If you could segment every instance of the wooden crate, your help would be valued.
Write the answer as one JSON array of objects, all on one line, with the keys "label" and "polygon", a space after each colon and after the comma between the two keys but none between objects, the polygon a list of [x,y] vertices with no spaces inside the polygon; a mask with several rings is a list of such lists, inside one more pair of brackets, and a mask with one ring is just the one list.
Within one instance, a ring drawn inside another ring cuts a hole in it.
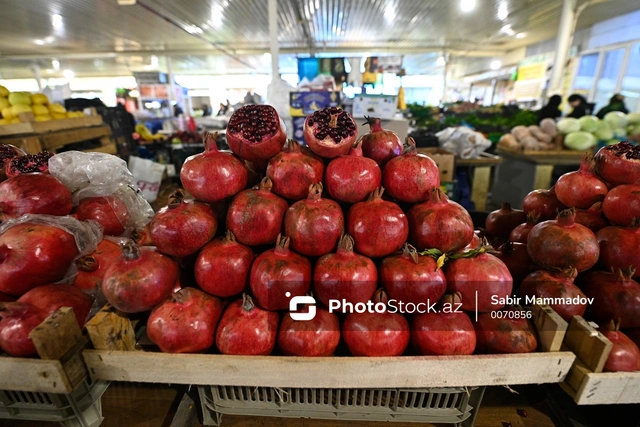
[{"label": "wooden crate", "polygon": [[601,372],[612,348],[612,343],[597,330],[580,316],[575,316],[571,321],[564,340],[563,348],[572,352],[577,356],[575,362],[561,386],[574,400],[579,405],[616,404],[625,404],[640,403],[640,372]]},{"label": "wooden crate", "polygon": [[125,315],[107,307],[86,325],[95,350],[85,350],[83,354],[91,377],[96,380],[105,380],[176,384],[319,388],[390,388],[451,387],[521,384],[556,383],[564,379],[575,358],[573,353],[559,351],[567,324],[549,308],[535,308],[533,319],[539,332],[540,346],[548,351],[526,354],[453,356],[353,357],[321,357],[317,358],[272,356],[234,356],[214,354],[171,354],[131,349],[136,347],[134,328]]},{"label": "wooden crate", "polygon": [[39,134],[71,129],[94,126],[103,124],[102,116],[96,115],[90,115],[82,117],[53,120],[42,122],[29,122],[12,124],[0,126],[0,137],[14,136],[28,134]]}]

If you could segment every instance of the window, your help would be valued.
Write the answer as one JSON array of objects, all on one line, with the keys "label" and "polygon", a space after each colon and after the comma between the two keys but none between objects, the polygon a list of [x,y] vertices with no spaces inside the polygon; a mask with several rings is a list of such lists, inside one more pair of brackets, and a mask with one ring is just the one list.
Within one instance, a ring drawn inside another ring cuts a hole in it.
[{"label": "window", "polygon": [[621,93],[625,98],[625,104],[630,112],[640,111],[640,43],[636,43],[631,48],[625,73],[622,80],[621,89]]},{"label": "window", "polygon": [[572,93],[577,93],[588,96],[594,84],[597,68],[599,53],[594,53],[581,56],[577,72],[574,81]]},{"label": "window", "polygon": [[611,96],[615,93],[625,53],[625,48],[621,48],[606,52],[596,86],[596,90],[593,101],[596,104],[595,111],[607,105]]}]

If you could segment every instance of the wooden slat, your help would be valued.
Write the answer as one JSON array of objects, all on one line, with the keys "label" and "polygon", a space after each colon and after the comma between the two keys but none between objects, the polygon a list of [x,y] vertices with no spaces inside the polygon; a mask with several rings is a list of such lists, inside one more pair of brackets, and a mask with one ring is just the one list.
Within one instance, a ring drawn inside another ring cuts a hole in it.
[{"label": "wooden slat", "polygon": [[518,150],[508,149],[504,147],[500,147],[495,151],[505,157],[505,162],[510,157],[519,159],[533,163],[555,165],[579,165],[584,154],[582,151],[564,150],[535,151],[527,150]]},{"label": "wooden slat", "polygon": [[79,128],[103,124],[102,116],[86,116],[82,117],[54,120],[43,122],[34,122],[14,124],[0,126],[0,136],[9,136],[13,135],[46,133],[51,132],[69,129]]},{"label": "wooden slat", "polygon": [[635,404],[640,403],[640,372],[617,372],[615,373],[588,373],[585,377],[579,390],[575,397],[576,403],[580,405],[611,404]]},{"label": "wooden slat", "polygon": [[131,351],[135,349],[136,344],[136,340],[134,328],[130,320],[127,315],[117,310],[109,304],[106,304],[85,326],[94,348],[100,350],[118,350]]},{"label": "wooden slat", "polygon": [[56,360],[60,359],[72,349],[83,337],[72,308],[67,307],[62,307],[30,332],[29,337],[32,341],[41,359],[46,360]]},{"label": "wooden slat", "polygon": [[534,305],[532,309],[533,320],[538,334],[539,350],[550,352],[560,351],[568,326],[567,322],[548,306],[542,306]]},{"label": "wooden slat", "polygon": [[90,149],[83,150],[83,151],[88,152],[98,152],[116,155],[118,151],[115,143],[114,143]]},{"label": "wooden slat", "polygon": [[111,135],[111,130],[109,126],[96,126],[94,127],[88,127],[57,132],[42,135],[41,139],[43,147],[47,149],[53,149],[61,147],[68,144],[99,138],[106,135]]},{"label": "wooden slat", "polygon": [[30,391],[34,392],[63,393],[67,394],[73,392],[73,387],[60,361],[23,358],[0,357],[0,387],[4,390]]},{"label": "wooden slat", "polygon": [[[472,187],[471,198],[477,211],[485,211],[486,209],[487,199],[491,183],[491,167],[485,166],[479,166],[474,168],[473,173]],[[457,166],[461,166],[459,162]]]},{"label": "wooden slat", "polygon": [[568,350],[573,352],[592,372],[601,372],[612,348],[612,343],[598,331],[592,327],[580,316],[574,316],[569,325],[564,342],[564,344]]}]

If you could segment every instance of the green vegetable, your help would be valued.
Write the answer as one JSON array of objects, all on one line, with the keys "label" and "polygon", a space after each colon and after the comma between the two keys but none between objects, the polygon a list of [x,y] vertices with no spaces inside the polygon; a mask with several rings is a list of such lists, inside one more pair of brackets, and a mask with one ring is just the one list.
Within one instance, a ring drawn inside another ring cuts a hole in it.
[{"label": "green vegetable", "polygon": [[636,112],[627,114],[628,123],[631,125],[639,125],[640,123],[640,113],[634,113]]},{"label": "green vegetable", "polygon": [[616,128],[618,129],[614,129],[613,132],[614,138],[621,140],[625,139],[627,135],[627,132],[625,128]]},{"label": "green vegetable", "polygon": [[565,136],[564,145],[568,148],[572,150],[581,151],[587,150],[591,148],[597,144],[596,138],[590,133],[582,131],[578,131],[569,133]]},{"label": "green vegetable", "polygon": [[580,126],[582,131],[593,133],[597,131],[599,127],[599,121],[598,117],[594,116],[584,116],[580,118],[579,117]]},{"label": "green vegetable", "polygon": [[572,132],[576,132],[580,131],[581,127],[579,120],[574,118],[562,118],[557,124],[557,128],[559,133],[564,134],[568,134]]},{"label": "green vegetable", "polygon": [[611,128],[615,129],[627,127],[628,121],[627,117],[624,113],[616,111],[607,113],[604,117],[604,121],[608,122]]},{"label": "green vegetable", "polygon": [[603,141],[607,141],[613,138],[614,134],[612,130],[607,126],[606,127],[602,127],[594,133],[595,137],[599,140]]}]

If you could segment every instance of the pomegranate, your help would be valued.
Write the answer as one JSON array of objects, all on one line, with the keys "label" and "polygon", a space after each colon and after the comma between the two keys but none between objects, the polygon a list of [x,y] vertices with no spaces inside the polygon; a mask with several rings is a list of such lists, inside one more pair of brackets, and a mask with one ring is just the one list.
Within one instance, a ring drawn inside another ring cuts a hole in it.
[{"label": "pomegranate", "polygon": [[32,173],[48,173],[49,169],[48,161],[54,154],[47,151],[43,151],[36,154],[27,154],[13,158],[6,163],[5,168],[6,177],[10,178],[21,174]]},{"label": "pomegranate", "polygon": [[9,144],[0,144],[0,182],[4,181],[7,178],[6,173],[6,166],[9,162],[11,160],[16,157],[25,155],[24,151],[13,145]]},{"label": "pomegranate", "polygon": [[374,160],[382,168],[389,161],[393,158],[398,156],[402,153],[403,146],[402,142],[397,134],[390,130],[383,129],[381,125],[381,119],[365,116],[366,122],[370,127],[370,132],[362,136],[362,145],[363,155]]},{"label": "pomegranate", "polygon": [[627,142],[621,142],[618,144],[606,146],[598,151],[595,156],[595,171],[607,182],[615,186],[633,183],[640,179],[640,147],[635,146]]},{"label": "pomegranate", "polygon": [[559,212],[567,208],[558,199],[553,187],[548,190],[533,190],[523,199],[523,210],[526,215],[532,212],[538,213],[540,217],[539,221],[554,220]]},{"label": "pomegranate", "polygon": [[0,220],[10,218],[16,218],[25,214],[44,214],[60,216],[68,215],[72,209],[72,197],[70,191],[58,180],[51,175],[38,173],[17,175],[0,183]]},{"label": "pomegranate", "polygon": [[74,236],[63,230],[54,226],[32,223],[23,223],[12,226],[0,234],[0,291],[10,295],[19,296],[25,293],[34,287],[56,282],[63,279],[73,260],[78,255],[78,250]]},{"label": "pomegranate", "polygon": [[252,105],[243,106],[234,112],[228,122],[226,135],[229,146],[233,152],[241,158],[249,161],[258,162],[267,160],[279,153],[286,139],[286,129],[275,108],[269,105]]},{"label": "pomegranate", "polygon": [[204,351],[213,346],[216,327],[223,311],[223,304],[219,299],[193,288],[184,288],[174,294],[152,310],[147,323],[147,334],[150,340],[156,344],[162,352],[171,353],[195,353]]},{"label": "pomegranate", "polygon": [[197,202],[184,200],[185,193],[181,190],[176,190],[169,198],[168,205],[158,211],[150,224],[150,233],[152,241],[159,251],[172,256],[183,257],[194,254],[214,237],[217,229],[217,218],[209,205]]},{"label": "pomegranate", "polygon": [[221,297],[228,297],[240,294],[247,289],[249,282],[249,272],[255,256],[250,248],[237,242],[235,236],[231,231],[227,231],[226,236],[215,240],[206,245],[200,252],[197,258],[195,266],[195,279],[200,287],[209,294]]},{"label": "pomegranate", "polygon": [[[498,258],[482,251],[474,256],[448,260],[444,267],[447,284],[447,290],[451,293],[460,292],[462,296],[462,309],[469,311],[477,310],[481,312],[498,310],[506,305],[505,299],[511,294],[513,286],[513,279],[506,265]],[[498,298],[494,303],[493,298]],[[476,301],[476,291],[477,293],[477,304]]]},{"label": "pomegranate", "polygon": [[640,218],[640,180],[634,184],[620,185],[612,189],[605,198],[602,205],[602,209],[605,216],[609,221],[615,225],[626,226],[630,226],[635,218]]},{"label": "pomegranate", "polygon": [[286,313],[281,322],[278,334],[278,346],[284,355],[313,357],[332,356],[340,340],[340,326],[337,316],[322,308],[317,308],[315,314],[314,318],[308,321],[297,321],[292,319],[290,314]]},{"label": "pomegranate", "polygon": [[378,276],[376,267],[372,260],[353,251],[354,242],[352,237],[348,235],[343,235],[340,240],[336,254],[328,254],[320,257],[316,263],[313,275],[313,286],[316,298],[328,308],[330,298],[354,304],[359,303],[365,303],[371,299],[376,291]]},{"label": "pomegranate", "polygon": [[613,346],[602,371],[606,372],[630,372],[640,370],[640,350],[636,344],[625,334],[619,330],[619,323],[612,321],[608,325],[601,327],[601,333],[612,342]]},{"label": "pomegranate", "polygon": [[78,274],[74,277],[73,286],[83,291],[93,293],[101,289],[103,277],[108,268],[122,255],[122,251],[117,243],[106,239],[99,242],[96,249],[92,254],[78,258],[76,261],[76,266],[78,269]]},{"label": "pomegranate", "polygon": [[316,154],[322,157],[331,159],[347,153],[354,144],[358,133],[357,126],[350,114],[336,107],[327,107],[313,113],[306,118],[304,126],[304,138],[310,149]]},{"label": "pomegranate", "polygon": [[300,200],[306,198],[309,193],[309,188],[311,184],[322,181],[324,169],[324,164],[322,159],[305,147],[300,147],[299,143],[293,139],[289,139],[285,144],[283,150],[270,159],[267,168],[266,174],[271,180],[273,184],[273,192],[286,199],[295,200]]},{"label": "pomegranate", "polygon": [[271,180],[266,176],[261,182],[258,188],[243,191],[234,198],[229,207],[226,220],[227,229],[233,232],[238,241],[246,245],[261,245],[274,243],[282,230],[283,219],[288,206],[287,202],[271,192],[272,186]]},{"label": "pomegranate", "polygon": [[380,187],[371,193],[368,200],[364,202],[359,202],[351,206],[347,214],[347,231],[353,238],[355,242],[355,249],[360,253],[369,257],[382,257],[390,254],[400,249],[407,239],[409,231],[409,225],[405,214],[397,204],[382,199],[384,188]]},{"label": "pomegranate", "polygon": [[50,284],[36,287],[27,292],[18,299],[18,302],[29,304],[37,308],[42,311],[45,317],[50,316],[62,307],[72,307],[79,326],[83,328],[88,316],[93,302],[91,297],[90,297],[80,290],[70,285],[60,284]]},{"label": "pomegranate", "polygon": [[594,171],[595,165],[593,156],[586,153],[582,160],[579,170],[563,174],[558,180],[555,186],[555,192],[559,201],[566,206],[572,208],[587,209],[595,203],[603,200],[607,194],[608,190],[606,183],[599,178]]},{"label": "pomegranate", "polygon": [[0,292],[0,303],[3,302],[12,302],[16,300],[16,298],[14,297]]},{"label": "pomegranate", "polygon": [[557,268],[562,269],[573,267],[580,272],[588,270],[596,264],[600,252],[595,234],[585,226],[575,223],[575,209],[571,208],[563,211],[558,214],[557,220],[549,220],[536,225],[530,232],[527,245],[529,253],[534,262],[547,269]]},{"label": "pomegranate", "polygon": [[403,154],[390,160],[385,164],[383,172],[383,185],[386,189],[388,195],[400,201],[408,203],[416,203],[428,200],[433,189],[440,186],[440,182],[439,171],[437,165],[430,157],[417,153],[415,141],[409,136],[406,141]]},{"label": "pomegranate", "polygon": [[536,212],[532,212],[526,215],[526,222],[519,225],[512,230],[508,239],[512,242],[523,243],[527,243],[528,235],[531,230],[539,221],[539,216]]},{"label": "pomegranate", "polygon": [[602,217],[602,202],[598,202],[586,210],[576,210],[576,215],[575,222],[583,225],[588,228],[595,233],[608,225],[607,221]]},{"label": "pomegranate", "polygon": [[523,243],[512,242],[508,242],[499,247],[498,252],[494,254],[497,257],[506,265],[513,279],[514,287],[514,292],[516,292],[522,280],[531,273],[539,269],[528,254],[527,245]]},{"label": "pomegranate", "polygon": [[150,224],[147,224],[144,228],[133,231],[131,238],[137,245],[142,246],[153,246],[153,243],[151,239],[150,230]]},{"label": "pomegranate", "polygon": [[367,196],[377,188],[381,186],[381,182],[382,176],[380,168],[374,160],[362,156],[361,139],[349,151],[347,155],[340,156],[332,160],[327,166],[325,173],[325,185],[330,196],[338,202],[347,203],[356,203],[366,200]]},{"label": "pomegranate", "polygon": [[640,328],[632,328],[631,329],[627,329],[623,332],[640,348]]},{"label": "pomegranate", "polygon": [[112,196],[94,197],[83,199],[75,209],[73,216],[80,221],[95,220],[103,227],[103,235],[119,236],[123,234],[130,218],[126,205],[118,198]]},{"label": "pomegranate", "polygon": [[10,355],[16,357],[24,357],[33,356],[37,353],[33,343],[29,337],[30,332],[43,322],[47,316],[39,309],[29,304],[18,302],[11,302],[7,303],[0,303],[0,348]]},{"label": "pomegranate", "polygon": [[107,300],[117,309],[126,313],[136,313],[151,310],[172,294],[179,277],[179,268],[177,263],[170,258],[149,247],[139,247],[131,242],[122,246],[123,256],[106,271],[102,283],[102,291]]},{"label": "pomegranate", "polygon": [[258,305],[267,310],[284,310],[289,308],[289,302],[292,297],[305,295],[310,290],[312,269],[309,259],[289,250],[290,239],[279,234],[276,247],[261,254],[255,260],[250,271],[250,287]]},{"label": "pomegranate", "polygon": [[630,267],[636,270],[633,277],[637,278],[640,277],[640,253],[638,249],[640,246],[640,217],[634,223],[632,227],[621,227],[613,226],[605,227],[598,231],[596,235],[600,250],[599,264],[606,269],[625,269]]},{"label": "pomegranate", "polygon": [[415,315],[412,320],[411,337],[412,344],[418,353],[422,355],[468,355],[473,354],[476,344],[476,334],[472,323],[468,315],[461,310],[461,294],[446,295],[438,312],[429,312]]},{"label": "pomegranate", "polygon": [[[403,315],[389,311],[379,312],[366,312],[361,313],[353,312],[347,315],[344,321],[342,329],[342,335],[350,353],[355,356],[381,357],[386,356],[401,356],[410,341],[410,334],[408,322]],[[374,302],[377,306],[386,307],[384,291],[379,290],[374,297]]]},{"label": "pomegranate", "polygon": [[507,353],[524,353],[535,352],[537,345],[536,335],[530,323],[525,317],[525,313],[518,307],[503,309],[498,316],[496,313],[483,313],[479,315],[478,320],[474,325],[476,333],[477,345],[477,352],[486,354]]},{"label": "pomegranate", "polygon": [[180,178],[185,190],[197,200],[208,203],[216,202],[232,196],[244,189],[248,179],[248,172],[243,162],[228,151],[218,151],[216,143],[217,133],[213,134],[205,133],[204,140],[205,152],[191,156],[186,159],[180,171]]},{"label": "pomegranate", "polygon": [[461,251],[465,251],[477,248],[483,244],[483,237],[481,237],[480,233],[482,233],[478,230],[474,230],[474,232],[473,236],[471,240]]},{"label": "pomegranate", "polygon": [[473,238],[474,233],[473,222],[468,212],[459,204],[450,200],[438,187],[432,191],[429,201],[414,205],[407,213],[410,233],[409,242],[419,250],[435,248],[444,253],[457,252],[469,244]]},{"label": "pomegranate", "polygon": [[340,238],[344,231],[344,220],[341,207],[335,201],[321,198],[323,187],[321,183],[311,184],[308,192],[310,196],[305,200],[301,200],[293,204],[287,211],[284,218],[284,233],[291,238],[291,247],[301,254],[309,256],[319,256],[327,254],[335,249]]},{"label": "pomegranate", "polygon": [[620,270],[613,272],[591,271],[578,278],[578,284],[587,296],[594,300],[587,309],[588,317],[603,325],[612,320],[619,320],[621,328],[640,328],[640,285],[631,278],[634,273],[634,269]]},{"label": "pomegranate", "polygon": [[544,298],[563,299],[571,302],[559,303],[552,303],[547,304],[566,321],[570,322],[573,317],[577,315],[583,316],[587,308],[586,295],[573,283],[578,273],[575,269],[571,268],[563,271],[555,272],[540,270],[532,273],[523,280],[519,290],[519,296],[523,298],[527,305],[534,303],[534,299]]},{"label": "pomegranate", "polygon": [[485,228],[488,235],[493,238],[502,239],[508,239],[512,231],[519,225],[527,221],[527,216],[523,211],[516,209],[512,209],[510,203],[502,203],[501,209],[491,212],[487,217],[485,223]]},{"label": "pomegranate", "polygon": [[430,305],[440,300],[446,290],[446,280],[443,271],[437,267],[435,259],[427,256],[420,256],[413,246],[405,243],[402,254],[388,256],[381,261],[379,271],[380,282],[387,292],[389,297],[405,304],[417,304],[422,303]]},{"label": "pomegranate", "polygon": [[215,336],[216,346],[222,354],[243,355],[269,355],[273,351],[276,342],[279,317],[278,312],[267,311],[255,306],[251,298],[244,293],[242,298],[229,304],[221,317]]}]

